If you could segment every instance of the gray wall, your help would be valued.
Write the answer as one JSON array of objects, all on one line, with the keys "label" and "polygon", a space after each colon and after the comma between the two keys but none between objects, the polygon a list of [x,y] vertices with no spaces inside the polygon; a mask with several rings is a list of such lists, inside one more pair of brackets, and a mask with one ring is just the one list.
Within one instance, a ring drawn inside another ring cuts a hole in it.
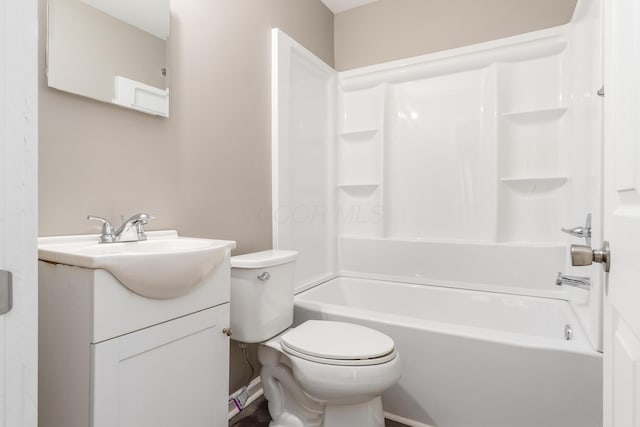
[{"label": "gray wall", "polygon": [[318,0],[229,0],[224,1],[200,1],[197,7],[183,7],[175,12],[175,20],[190,25],[180,25],[172,37],[178,37],[180,46],[172,54],[172,69],[171,120],[175,119],[180,137],[178,156],[179,185],[178,190],[178,225],[183,233],[232,239],[238,241],[240,253],[271,248],[271,44],[270,33],[272,27],[279,27],[333,66],[333,14]]},{"label": "gray wall", "polygon": [[335,67],[340,71],[424,54],[496,39],[564,24],[569,22],[577,0],[381,0],[367,5],[337,14],[334,21],[335,53]]}]

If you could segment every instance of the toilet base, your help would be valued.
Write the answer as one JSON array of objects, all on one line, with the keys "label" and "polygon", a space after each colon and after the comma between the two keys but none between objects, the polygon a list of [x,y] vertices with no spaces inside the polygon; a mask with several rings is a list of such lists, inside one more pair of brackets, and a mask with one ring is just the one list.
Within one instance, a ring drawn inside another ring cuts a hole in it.
[{"label": "toilet base", "polygon": [[334,404],[313,399],[303,390],[295,380],[289,367],[283,364],[263,366],[261,372],[264,394],[268,402],[269,412],[273,420],[269,423],[269,427],[352,427],[356,426],[377,427],[384,427],[384,416],[381,397],[377,396],[367,402],[351,404]]},{"label": "toilet base", "polygon": [[324,416],[320,418],[311,417],[313,420],[302,421],[300,417],[285,411],[281,411],[277,419],[270,422],[269,427],[309,427],[313,426],[332,427],[352,427],[356,426],[377,427],[384,427],[385,424],[381,401],[381,397],[377,397],[368,402],[352,405],[326,405],[324,408]]},{"label": "toilet base", "polygon": [[356,426],[379,427],[385,426],[381,397],[378,396],[368,402],[350,405],[326,405],[325,409],[323,427],[352,427]]},{"label": "toilet base", "polygon": [[268,402],[268,409],[272,419],[269,425],[271,427],[322,427],[323,415],[324,410],[323,403],[309,397],[299,386],[295,381],[289,367],[283,364],[262,366],[261,373],[264,395]]}]

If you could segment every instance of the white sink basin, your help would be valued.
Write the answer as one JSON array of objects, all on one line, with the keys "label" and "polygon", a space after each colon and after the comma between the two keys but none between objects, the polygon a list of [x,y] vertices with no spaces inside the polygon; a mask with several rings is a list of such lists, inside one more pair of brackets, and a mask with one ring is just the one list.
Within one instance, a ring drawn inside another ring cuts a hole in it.
[{"label": "white sink basin", "polygon": [[38,256],[40,260],[92,269],[103,269],[108,271],[123,285],[132,291],[145,297],[162,299],[175,298],[186,294],[204,278],[216,266],[223,261],[236,244],[232,241],[204,239],[178,236],[176,231],[147,231],[147,241],[116,243],[98,243],[98,235],[88,235],[49,237],[38,238]]}]

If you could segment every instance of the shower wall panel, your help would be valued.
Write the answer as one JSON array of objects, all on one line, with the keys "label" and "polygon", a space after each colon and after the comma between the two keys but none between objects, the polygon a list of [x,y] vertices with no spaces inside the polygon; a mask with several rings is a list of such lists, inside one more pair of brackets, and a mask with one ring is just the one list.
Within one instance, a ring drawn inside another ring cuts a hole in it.
[{"label": "shower wall panel", "polygon": [[[458,49],[339,73],[337,162],[338,200],[339,222],[339,256],[341,273],[425,282],[432,280],[447,281],[447,275],[435,265],[456,266],[450,275],[457,286],[491,290],[498,282],[504,291],[569,298],[568,293],[554,285],[557,271],[572,272],[567,260],[567,245],[579,242],[559,229],[582,224],[587,213],[598,215],[599,197],[590,187],[600,176],[594,161],[601,142],[597,133],[601,107],[595,95],[600,82],[596,71],[599,41],[594,37],[585,37],[590,30],[597,33],[597,3],[582,3],[576,20],[568,25]],[[504,262],[505,249],[519,255],[516,262]],[[401,262],[393,254],[404,254]]]},{"label": "shower wall panel", "polygon": [[332,277],[337,272],[336,247],[335,182],[333,175],[335,156],[334,144],[335,132],[335,71],[281,31],[274,29],[272,33],[273,51],[273,144],[272,148],[273,210],[273,248],[278,249],[292,249],[298,251],[296,266],[296,286],[299,290]]},{"label": "shower wall panel", "polygon": [[386,142],[385,171],[385,188],[388,192],[386,210],[388,225],[387,237],[411,238],[418,237],[441,240],[493,241],[495,236],[496,199],[495,112],[495,67],[441,76],[395,85],[390,95],[386,120],[390,128]]}]

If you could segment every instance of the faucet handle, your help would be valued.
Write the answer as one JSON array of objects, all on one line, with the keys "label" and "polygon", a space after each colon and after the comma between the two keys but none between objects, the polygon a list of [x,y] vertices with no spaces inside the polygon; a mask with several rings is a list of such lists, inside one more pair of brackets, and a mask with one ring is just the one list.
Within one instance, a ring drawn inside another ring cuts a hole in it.
[{"label": "faucet handle", "polygon": [[139,214],[138,215],[138,221],[143,224],[147,224],[148,223],[150,219],[154,219],[156,218],[145,213],[141,213]]},{"label": "faucet handle", "polygon": [[591,237],[592,233],[591,224],[591,213],[588,213],[586,217],[585,224],[584,226],[580,226],[574,227],[570,229],[565,228],[561,228],[561,231],[576,237],[584,238],[587,246],[591,246]]},{"label": "faucet handle", "polygon": [[114,242],[116,237],[113,227],[109,221],[104,218],[98,216],[88,215],[86,220],[94,220],[98,221],[102,223],[102,230],[100,240],[103,243],[107,243]]},{"label": "faucet handle", "polygon": [[561,231],[576,237],[584,238],[591,237],[591,230],[590,228],[586,228],[582,226],[578,226],[570,229],[565,228],[561,228]]},{"label": "faucet handle", "polygon": [[90,215],[88,215],[86,219],[89,220],[95,220],[101,222],[102,224],[103,232],[106,228],[106,230],[113,230],[112,226],[108,220],[102,217]]},{"label": "faucet handle", "polygon": [[141,241],[148,239],[145,233],[144,226],[148,223],[150,219],[154,219],[156,218],[145,213],[136,214],[136,218],[134,222],[136,229],[138,240],[143,240]]}]

